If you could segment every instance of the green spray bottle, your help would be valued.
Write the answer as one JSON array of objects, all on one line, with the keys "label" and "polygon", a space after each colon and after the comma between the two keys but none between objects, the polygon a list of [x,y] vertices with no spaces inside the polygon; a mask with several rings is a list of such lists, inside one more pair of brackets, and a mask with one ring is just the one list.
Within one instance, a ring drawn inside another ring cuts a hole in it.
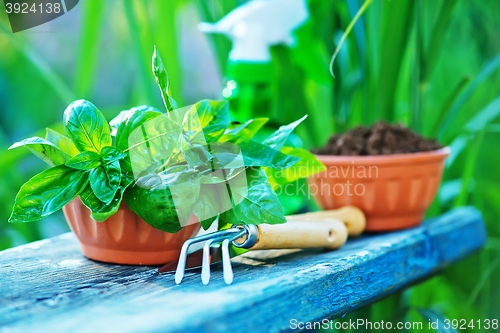
[{"label": "green spray bottle", "polygon": [[232,42],[232,50],[230,51],[226,69],[224,87],[222,93],[225,98],[230,101],[230,109],[232,120],[243,122],[251,118],[262,117],[270,118],[270,123],[280,125],[280,119],[273,119],[271,112],[272,89],[274,69],[271,60],[270,46],[277,44],[284,43],[290,46],[294,45],[293,31],[305,23],[309,17],[308,7],[305,0],[254,0],[249,1],[233,10],[216,23],[200,23],[198,29],[204,32],[225,34]]},{"label": "green spray bottle", "polygon": [[[229,106],[232,120],[242,122],[252,118],[263,117],[270,118],[269,124],[260,131],[262,137],[254,137],[258,141],[263,140],[278,128],[282,123],[278,115],[271,115],[274,78],[274,68],[271,59],[270,46],[283,43],[291,47],[295,44],[293,31],[305,23],[310,18],[306,0],[252,0],[236,8],[216,23],[200,23],[198,27],[201,32],[225,34],[232,42],[232,47],[227,64],[222,95],[230,102]],[[305,195],[278,193],[278,197],[283,205],[286,214],[294,213],[305,204]],[[290,135],[286,146],[301,147],[303,143],[297,135]],[[292,186],[296,187],[305,182],[303,179]]]}]

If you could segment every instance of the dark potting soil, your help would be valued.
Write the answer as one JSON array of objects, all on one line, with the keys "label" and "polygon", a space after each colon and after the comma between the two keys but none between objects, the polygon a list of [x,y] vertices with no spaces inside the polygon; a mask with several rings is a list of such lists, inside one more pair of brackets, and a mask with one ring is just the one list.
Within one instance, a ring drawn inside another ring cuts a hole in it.
[{"label": "dark potting soil", "polygon": [[350,130],[345,133],[332,135],[324,147],[313,149],[312,152],[321,155],[344,155],[348,156],[369,155],[379,155],[409,153],[430,151],[442,148],[442,146],[434,140],[424,138],[400,124],[391,125],[381,121],[369,127],[360,126]]}]

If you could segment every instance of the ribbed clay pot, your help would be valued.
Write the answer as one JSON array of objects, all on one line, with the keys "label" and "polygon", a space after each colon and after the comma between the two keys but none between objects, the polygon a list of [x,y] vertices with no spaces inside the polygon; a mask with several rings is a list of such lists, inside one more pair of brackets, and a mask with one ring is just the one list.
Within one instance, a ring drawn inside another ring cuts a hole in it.
[{"label": "ribbed clay pot", "polygon": [[192,215],[186,226],[175,234],[165,232],[152,227],[138,216],[123,202],[117,213],[113,215],[103,222],[97,222],[90,217],[91,211],[81,202],[80,198],[76,198],[62,208],[70,228],[79,240],[83,254],[88,258],[100,261],[121,264],[144,265],[156,265],[163,264],[172,260],[176,260],[179,256],[182,245],[186,240],[194,236],[199,230],[201,226],[196,217]]},{"label": "ribbed clay pot", "polygon": [[352,205],[362,209],[367,218],[366,231],[382,231],[402,229],[418,225],[422,222],[425,212],[435,197],[441,181],[444,167],[444,162],[450,151],[448,147],[442,149],[426,152],[403,154],[367,156],[347,156],[315,155],[318,159],[326,165],[327,171],[308,177],[309,191],[323,209],[335,209],[347,205]]}]

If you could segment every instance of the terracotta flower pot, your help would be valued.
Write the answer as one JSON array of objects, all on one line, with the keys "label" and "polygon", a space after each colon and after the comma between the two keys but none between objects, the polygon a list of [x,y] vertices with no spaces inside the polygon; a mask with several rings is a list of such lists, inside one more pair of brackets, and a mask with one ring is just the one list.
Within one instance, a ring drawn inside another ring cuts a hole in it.
[{"label": "terracotta flower pot", "polygon": [[438,150],[418,153],[369,156],[345,156],[315,155],[319,160],[324,163],[327,168],[325,172],[317,174],[308,178],[309,193],[313,196],[323,209],[334,209],[347,205],[352,205],[362,209],[367,218],[366,231],[380,231],[402,229],[418,225],[422,222],[425,212],[433,200],[439,187],[444,167],[444,162],[450,151],[449,147]]},{"label": "terracotta flower pot", "polygon": [[62,208],[70,228],[79,240],[83,254],[87,257],[95,260],[113,263],[139,265],[159,265],[178,258],[183,243],[197,233],[201,226],[196,217],[192,215],[186,226],[175,234],[165,232],[152,227],[138,216],[123,202],[118,212],[103,222],[97,222],[90,217],[91,211],[82,203],[80,199],[76,198]]}]

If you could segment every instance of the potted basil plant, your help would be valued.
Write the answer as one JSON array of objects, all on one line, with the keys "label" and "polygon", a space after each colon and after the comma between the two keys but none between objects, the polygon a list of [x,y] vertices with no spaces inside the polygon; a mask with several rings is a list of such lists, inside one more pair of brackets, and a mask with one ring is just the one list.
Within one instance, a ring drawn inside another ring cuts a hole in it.
[{"label": "potted basil plant", "polygon": [[302,149],[284,146],[289,135],[304,118],[281,128],[262,142],[251,140],[265,123],[265,119],[250,120],[243,124],[229,121],[228,103],[204,100],[190,107],[179,109],[168,92],[168,76],[156,50],[153,55],[153,72],[161,92],[166,109],[162,111],[149,106],[136,107],[122,112],[108,123],[96,106],[85,100],[77,100],[68,106],[63,115],[66,136],[48,128],[45,138],[33,137],[14,144],[10,148],[25,147],[51,166],[25,183],[17,194],[10,222],[25,222],[38,220],[62,209],[70,227],[79,240],[84,256],[100,261],[129,264],[161,264],[177,258],[183,242],[194,235],[202,227],[207,230],[214,222],[220,227],[230,224],[286,223],[281,205],[265,171],[293,168],[296,164],[302,168],[301,176],[306,177],[318,170],[319,163],[314,156]]}]

